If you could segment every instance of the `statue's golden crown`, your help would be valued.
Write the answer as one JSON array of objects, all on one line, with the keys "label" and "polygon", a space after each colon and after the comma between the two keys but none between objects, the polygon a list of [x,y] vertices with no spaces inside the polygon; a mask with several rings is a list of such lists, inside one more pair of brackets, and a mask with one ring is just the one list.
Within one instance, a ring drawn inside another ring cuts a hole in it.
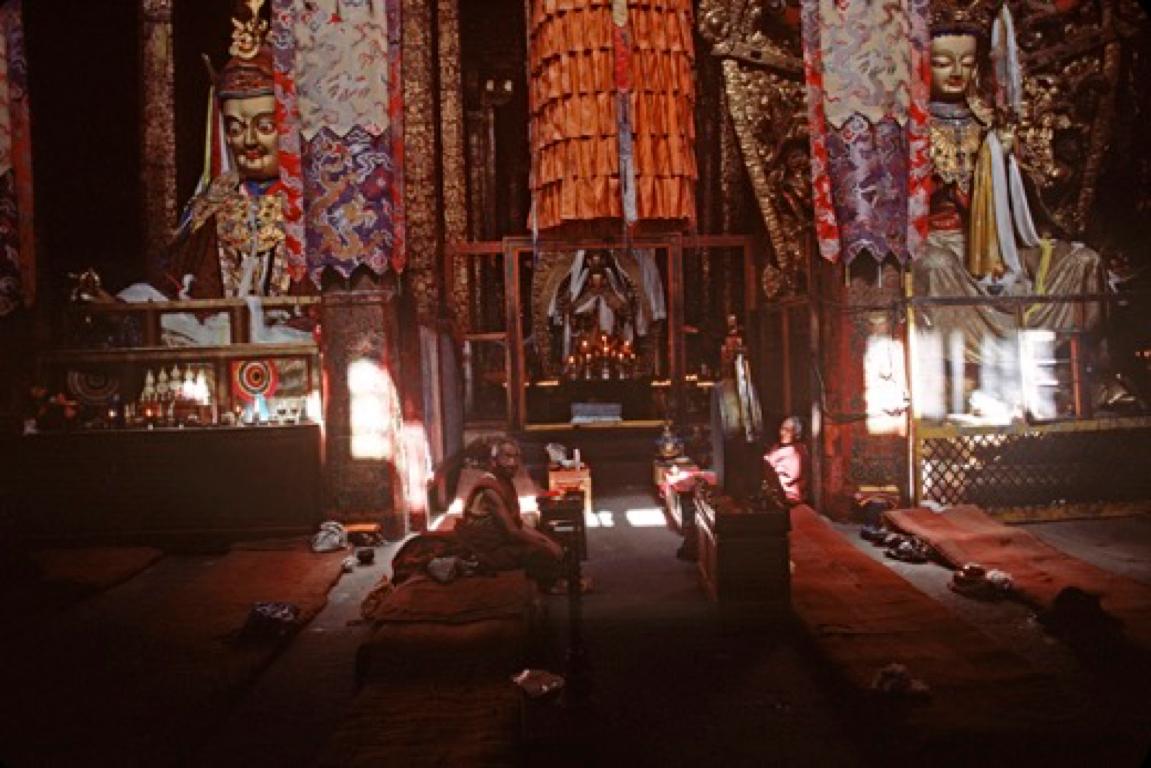
[{"label": "statue's golden crown", "polygon": [[260,11],[266,0],[246,0],[244,6],[248,11],[248,18],[242,19],[237,16],[232,19],[233,30],[232,35],[232,43],[229,49],[229,54],[239,59],[250,60],[256,57],[264,40],[268,27],[268,23],[260,17]]},{"label": "statue's golden crown", "polygon": [[218,74],[214,76],[217,91],[221,98],[270,94],[273,90],[274,69],[272,51],[264,39],[268,29],[268,22],[262,18],[260,12],[266,0],[241,0],[232,19],[232,41],[229,51],[231,57]]},{"label": "statue's golden crown", "polygon": [[930,25],[932,35],[955,34],[972,34],[980,36],[986,36],[992,21],[1003,0],[931,0]]}]

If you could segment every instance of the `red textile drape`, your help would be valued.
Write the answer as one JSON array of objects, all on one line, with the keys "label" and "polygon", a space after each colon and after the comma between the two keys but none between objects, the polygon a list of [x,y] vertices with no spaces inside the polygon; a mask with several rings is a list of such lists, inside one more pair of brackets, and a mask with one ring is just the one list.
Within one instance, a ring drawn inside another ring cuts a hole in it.
[{"label": "red textile drape", "polygon": [[32,168],[29,107],[21,2],[17,0],[0,7],[0,317],[15,311],[21,305],[32,306],[36,293],[36,266],[34,249]]}]

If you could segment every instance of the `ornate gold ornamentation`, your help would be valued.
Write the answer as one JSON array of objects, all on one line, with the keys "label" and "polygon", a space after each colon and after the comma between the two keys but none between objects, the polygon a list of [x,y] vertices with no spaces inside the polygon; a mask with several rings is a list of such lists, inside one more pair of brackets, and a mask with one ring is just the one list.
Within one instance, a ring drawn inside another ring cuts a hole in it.
[{"label": "ornate gold ornamentation", "polygon": [[1081,235],[1088,225],[1114,117],[1116,92],[1119,83],[1122,40],[1134,32],[1116,13],[1121,3],[1116,0],[1078,3],[1064,11],[1036,3],[1012,3],[1024,80],[1024,104],[1016,132],[1017,156],[1038,189],[1039,207],[1069,235]]},{"label": "ornate gold ornamentation", "polygon": [[260,11],[266,0],[246,0],[246,6],[250,13],[249,18],[243,21],[238,18],[232,18],[233,31],[232,36],[232,42],[229,48],[229,54],[240,59],[249,60],[254,59],[260,49],[268,29],[268,22],[260,17]]},{"label": "ornate gold ornamentation", "polygon": [[972,32],[984,34],[989,30],[993,19],[1003,1],[997,0],[993,3],[986,0],[932,0],[929,23],[932,30],[950,29],[959,32]]},{"label": "ornate gold ornamentation", "polygon": [[[282,208],[284,204],[279,194],[266,194],[253,198],[246,196],[229,196],[228,203],[241,203],[222,206],[216,211],[218,236],[221,245],[228,249],[246,253],[252,251],[262,252],[276,248],[284,239]],[[253,220],[256,225],[254,231],[252,226]]]},{"label": "ornate gold ornamentation", "polygon": [[970,192],[972,176],[982,141],[984,129],[972,114],[964,121],[953,120],[932,120],[930,127],[930,153],[935,173],[946,183],[955,184],[965,193]]},{"label": "ornate gold ornamentation", "polygon": [[[1024,102],[1016,127],[1016,152],[1038,191],[1037,207],[1070,235],[1081,234],[1087,227],[1113,122],[1124,41],[1139,31],[1140,15],[1127,8],[1130,0],[1103,0],[1057,5],[1029,0],[1008,0],[1014,16],[1024,78]],[[786,274],[802,258],[794,236],[799,219],[780,204],[777,179],[782,178],[780,144],[788,137],[804,137],[802,66],[798,30],[785,19],[786,3],[769,0],[701,0],[698,27],[714,55],[722,58],[731,119],[770,240],[776,266]],[[937,0],[932,7],[933,28],[977,29],[986,38],[1002,0]],[[966,161],[979,151],[967,130],[955,132],[933,128],[935,159],[945,175],[967,176]],[[777,286],[775,273],[764,273],[763,285]],[[984,80],[989,74],[986,61],[981,63]]]},{"label": "ornate gold ornamentation", "polygon": [[772,264],[769,264],[764,267],[761,277],[761,284],[765,297],[769,300],[776,300],[784,296],[787,286],[782,270]]},{"label": "ornate gold ornamentation", "polygon": [[171,0],[143,0],[139,29],[141,60],[141,82],[140,122],[142,133],[141,162],[141,198],[143,233],[143,244],[149,279],[158,282],[163,272],[167,251],[177,220],[177,183],[176,179],[174,42],[171,15]]},{"label": "ornate gold ornamentation", "polygon": [[436,185],[436,128],[434,102],[434,64],[432,58],[432,6],[424,0],[402,0],[402,55],[404,115],[404,168],[407,264],[403,281],[414,296],[419,318],[423,322],[434,320],[438,313],[437,255],[440,251],[437,222],[439,215]]},{"label": "ornate gold ornamentation", "polygon": [[[443,220],[444,242],[449,245],[465,242],[467,236],[467,198],[463,103],[460,67],[460,28],[458,0],[438,0],[440,111],[443,205]],[[468,332],[466,260],[456,258],[452,274],[445,275],[452,288],[450,297],[452,312],[462,332]]]},{"label": "ornate gold ornamentation", "polygon": [[[808,249],[806,244],[811,236],[810,201],[810,181],[796,185],[795,150],[806,151],[805,91],[797,28],[785,20],[786,4],[756,0],[703,0],[700,6],[698,30],[712,45],[711,54],[722,59],[728,113],[770,241],[774,263],[766,264],[761,283],[771,300],[795,293],[804,282]],[[724,196],[737,194],[733,184],[725,184]]]},{"label": "ornate gold ornamentation", "polygon": [[[789,172],[783,165],[786,147],[806,145],[806,121],[804,115],[804,89],[802,83],[767,69],[754,69],[736,60],[725,60],[724,73],[732,120],[755,196],[765,223],[776,266],[785,274],[785,286],[794,287],[801,283],[798,275],[807,267],[803,261],[804,241],[810,237],[810,220],[802,217],[803,206],[789,205],[781,194],[780,185]],[[810,206],[810,181],[796,190]]]}]

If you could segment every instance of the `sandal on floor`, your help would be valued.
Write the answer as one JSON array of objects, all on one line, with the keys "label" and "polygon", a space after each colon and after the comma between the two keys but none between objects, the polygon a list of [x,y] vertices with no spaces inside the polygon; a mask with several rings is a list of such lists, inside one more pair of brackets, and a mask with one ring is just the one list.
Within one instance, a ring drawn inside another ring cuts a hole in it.
[{"label": "sandal on floor", "polygon": [[877,538],[874,542],[876,545],[885,547],[890,549],[894,549],[905,543],[911,541],[911,537],[907,535],[895,532],[885,531],[883,536]]},{"label": "sandal on floor", "polygon": [[923,546],[915,540],[906,540],[893,547],[888,549],[885,553],[887,557],[904,562],[913,563],[922,563],[927,562],[928,558]]},{"label": "sandal on floor", "polygon": [[[567,578],[560,578],[555,581],[546,591],[548,595],[553,595],[560,596],[568,594],[569,588],[569,584]],[[592,581],[590,577],[586,576],[580,578],[580,594],[589,594],[592,590]]]}]

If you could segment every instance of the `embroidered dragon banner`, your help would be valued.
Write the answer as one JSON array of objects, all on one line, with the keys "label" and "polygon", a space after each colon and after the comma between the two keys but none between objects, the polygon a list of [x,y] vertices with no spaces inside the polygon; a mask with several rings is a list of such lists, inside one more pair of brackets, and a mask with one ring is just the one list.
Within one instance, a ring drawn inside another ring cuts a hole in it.
[{"label": "embroidered dragon banner", "polygon": [[295,277],[306,274],[318,285],[323,271],[330,269],[346,278],[360,265],[379,275],[390,269],[401,271],[405,263],[403,211],[399,0],[314,0],[303,4],[285,0],[273,0],[270,41],[275,51],[277,114],[280,137],[281,177],[286,187],[285,219],[289,267]]}]

